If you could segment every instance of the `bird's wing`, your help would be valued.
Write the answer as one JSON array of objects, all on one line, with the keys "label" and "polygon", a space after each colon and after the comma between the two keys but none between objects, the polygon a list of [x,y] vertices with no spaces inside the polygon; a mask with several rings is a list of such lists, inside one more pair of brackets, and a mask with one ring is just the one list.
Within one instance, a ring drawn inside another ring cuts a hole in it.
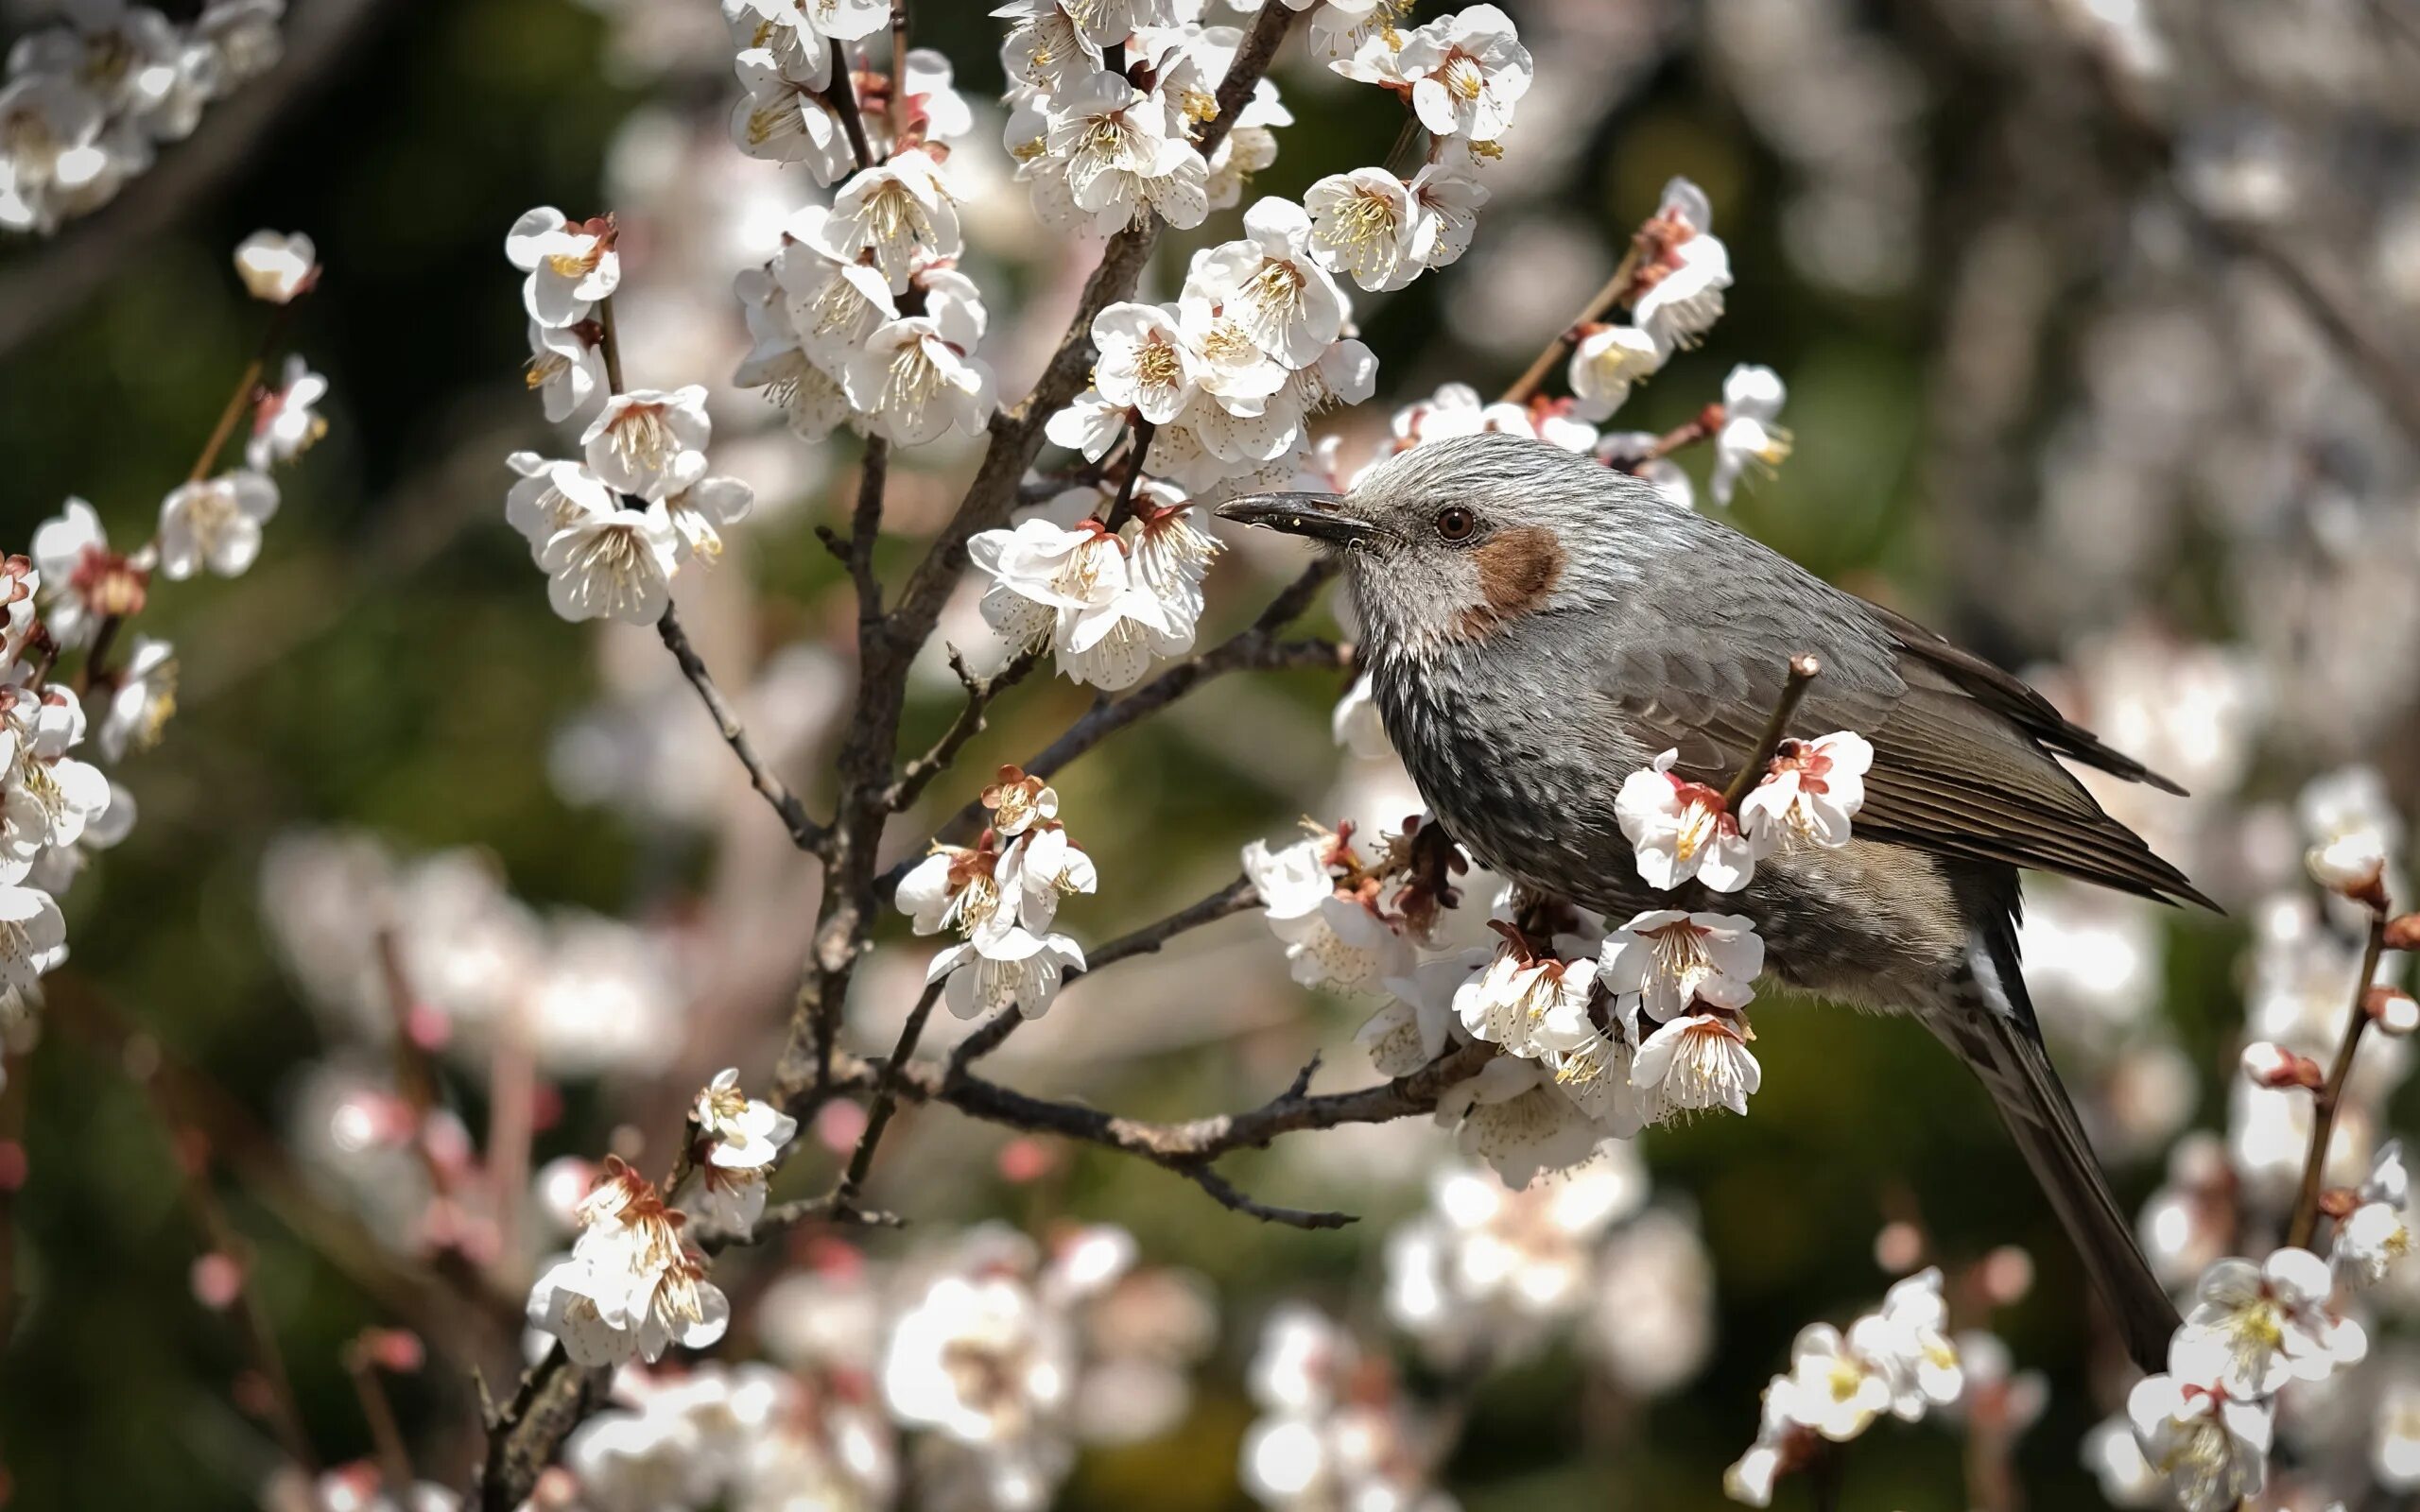
[{"label": "bird's wing", "polygon": [[[2051,753],[2059,752],[2138,780],[2155,781],[2146,770],[2068,722],[2029,687],[1904,619],[1826,588],[1820,605],[1693,602],[1633,602],[1616,613],[1654,628],[1653,635],[1614,633],[1595,641],[1605,652],[1599,688],[1643,742],[1678,750],[1677,769],[1693,780],[1722,787],[1749,757],[1782,691],[1790,657],[1811,652],[1825,663],[1785,731],[1804,739],[1853,730],[1876,749],[1856,827],[1859,835],[1956,857],[2049,871],[2154,899],[2213,904],[2129,829],[2110,816]],[[1782,625],[1806,625],[1816,608],[1814,644],[1801,644]]]}]

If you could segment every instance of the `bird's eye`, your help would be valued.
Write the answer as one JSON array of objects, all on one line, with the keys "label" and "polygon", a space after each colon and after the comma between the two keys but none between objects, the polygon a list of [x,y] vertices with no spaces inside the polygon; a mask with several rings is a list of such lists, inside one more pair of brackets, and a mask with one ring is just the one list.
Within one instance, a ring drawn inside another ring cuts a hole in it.
[{"label": "bird's eye", "polygon": [[1477,527],[1477,519],[1470,510],[1458,505],[1441,510],[1436,518],[1435,526],[1440,536],[1447,541],[1458,542],[1469,539]]}]

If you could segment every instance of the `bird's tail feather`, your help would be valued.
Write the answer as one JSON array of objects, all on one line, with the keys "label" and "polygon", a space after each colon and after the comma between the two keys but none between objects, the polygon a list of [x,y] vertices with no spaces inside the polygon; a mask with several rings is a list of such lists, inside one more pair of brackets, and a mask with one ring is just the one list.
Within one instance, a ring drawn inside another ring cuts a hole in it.
[{"label": "bird's tail feather", "polygon": [[2013,960],[2005,971],[1979,940],[1972,970],[1973,997],[1946,1010],[1923,1014],[1927,1026],[1976,1072],[2066,1231],[2136,1365],[2148,1373],[2166,1369],[2169,1340],[2181,1322],[2176,1308],[2146,1262],[2042,1042]]}]

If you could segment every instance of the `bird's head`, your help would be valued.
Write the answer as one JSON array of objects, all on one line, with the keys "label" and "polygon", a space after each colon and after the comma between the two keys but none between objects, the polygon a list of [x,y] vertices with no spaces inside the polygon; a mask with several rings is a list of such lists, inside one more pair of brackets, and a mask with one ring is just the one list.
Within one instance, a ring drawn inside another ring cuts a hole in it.
[{"label": "bird's head", "polygon": [[1551,444],[1491,431],[1430,442],[1386,458],[1369,471],[1348,494],[1276,493],[1237,498],[1219,507],[1222,517],[1305,537],[1343,552],[1347,576],[1374,649],[1422,652],[1485,643],[1533,615],[1584,607],[1620,590],[1662,520],[1679,514],[1644,483]]}]

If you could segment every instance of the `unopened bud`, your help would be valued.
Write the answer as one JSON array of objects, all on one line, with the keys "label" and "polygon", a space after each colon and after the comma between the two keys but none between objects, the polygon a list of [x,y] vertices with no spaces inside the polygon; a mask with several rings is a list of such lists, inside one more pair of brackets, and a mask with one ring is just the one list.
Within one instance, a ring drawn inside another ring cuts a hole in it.
[{"label": "unopened bud", "polygon": [[2420,1028],[2420,1004],[2410,994],[2393,987],[2372,986],[2364,999],[2363,1007],[2381,1032],[2393,1036],[2407,1036]]},{"label": "unopened bud", "polygon": [[2272,1041],[2262,1040],[2248,1044],[2241,1053],[2240,1062],[2243,1072],[2255,1085],[2272,1089],[2301,1088],[2314,1091],[2324,1084],[2324,1074],[2317,1062]]},{"label": "unopened bud", "polygon": [[1875,1243],[1875,1256],[1877,1265],[1887,1274],[1897,1276],[1912,1272],[1921,1264],[1925,1251],[1925,1239],[1922,1229],[1912,1222],[1895,1220],[1886,1224],[1877,1233]]},{"label": "unopened bud", "polygon": [[2420,913],[2402,915],[2389,920],[2383,928],[2383,944],[2386,949],[2403,951],[2420,951]]},{"label": "unopened bud", "polygon": [[2360,1205],[2360,1195],[2353,1188],[2328,1188],[2319,1194],[2317,1209],[2321,1214],[2334,1220],[2341,1221],[2350,1216]]},{"label": "unopened bud", "polygon": [[2345,833],[2307,850],[2306,866],[2312,878],[2325,887],[2349,899],[2383,911],[2388,904],[2383,883],[2385,861],[2383,838],[2374,830],[2363,828]]}]

